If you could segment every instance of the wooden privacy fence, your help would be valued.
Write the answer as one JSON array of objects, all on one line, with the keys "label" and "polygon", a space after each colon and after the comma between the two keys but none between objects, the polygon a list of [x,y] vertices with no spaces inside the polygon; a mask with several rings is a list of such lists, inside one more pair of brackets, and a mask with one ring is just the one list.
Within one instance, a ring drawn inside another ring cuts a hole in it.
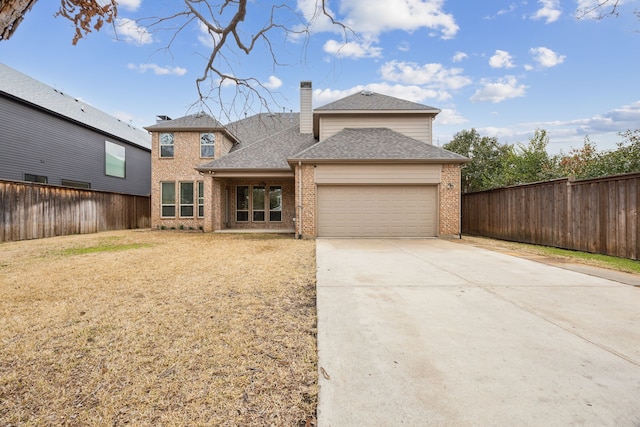
[{"label": "wooden privacy fence", "polygon": [[462,233],[467,234],[610,255],[638,260],[640,256],[640,231],[638,213],[638,204],[640,200],[640,173],[635,173],[601,178],[575,181],[564,179],[466,194],[462,198]]},{"label": "wooden privacy fence", "polygon": [[63,235],[92,233],[101,231],[150,227],[150,197],[62,187],[48,185],[0,180],[0,242],[42,238]]}]

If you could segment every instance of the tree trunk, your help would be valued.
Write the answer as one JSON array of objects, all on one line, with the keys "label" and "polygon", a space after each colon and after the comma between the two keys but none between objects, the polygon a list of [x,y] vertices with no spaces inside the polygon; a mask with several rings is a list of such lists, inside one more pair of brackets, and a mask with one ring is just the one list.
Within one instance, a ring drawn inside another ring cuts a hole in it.
[{"label": "tree trunk", "polygon": [[0,3],[0,40],[6,40],[10,38],[22,20],[24,16],[31,8],[35,4],[37,0],[2,0]]}]

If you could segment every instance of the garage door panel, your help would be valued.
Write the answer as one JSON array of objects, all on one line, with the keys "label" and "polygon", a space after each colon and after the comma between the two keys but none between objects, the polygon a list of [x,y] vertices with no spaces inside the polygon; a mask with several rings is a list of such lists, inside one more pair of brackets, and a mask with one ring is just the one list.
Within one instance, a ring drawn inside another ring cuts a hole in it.
[{"label": "garage door panel", "polygon": [[322,237],[423,237],[436,235],[436,186],[368,186],[349,185],[345,186],[318,186],[318,235]]}]

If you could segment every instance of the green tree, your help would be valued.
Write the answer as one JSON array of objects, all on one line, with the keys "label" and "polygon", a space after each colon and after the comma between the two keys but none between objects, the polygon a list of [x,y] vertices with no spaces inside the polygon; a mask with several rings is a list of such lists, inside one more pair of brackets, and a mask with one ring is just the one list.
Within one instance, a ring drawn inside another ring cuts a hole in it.
[{"label": "green tree", "polygon": [[616,144],[617,149],[602,151],[598,151],[595,145],[587,137],[582,148],[570,150],[567,155],[560,154],[557,158],[557,166],[556,177],[572,176],[578,178],[592,178],[627,173],[640,172],[640,129],[624,131],[619,134],[624,140]]},{"label": "green tree", "polygon": [[549,141],[549,137],[546,130],[542,129],[537,129],[534,135],[529,141],[527,145],[520,143],[510,151],[510,156],[506,159],[506,163],[503,172],[503,184],[510,185],[514,185],[548,180],[556,177],[556,160],[548,155],[547,148]]},{"label": "green tree", "polygon": [[556,156],[556,163],[557,167],[555,175],[558,177],[575,177],[580,178],[587,177],[591,177],[593,172],[593,167],[598,160],[599,154],[595,144],[591,142],[588,136],[584,140],[583,147],[579,148],[572,148],[566,155],[562,153]]},{"label": "green tree", "polygon": [[461,154],[471,159],[471,161],[462,167],[461,176],[463,192],[468,192],[479,191],[497,187],[503,185],[504,171],[505,160],[511,155],[511,146],[502,144],[501,145],[495,137],[481,137],[475,129],[459,131],[449,143],[445,144],[443,148],[456,153]]}]

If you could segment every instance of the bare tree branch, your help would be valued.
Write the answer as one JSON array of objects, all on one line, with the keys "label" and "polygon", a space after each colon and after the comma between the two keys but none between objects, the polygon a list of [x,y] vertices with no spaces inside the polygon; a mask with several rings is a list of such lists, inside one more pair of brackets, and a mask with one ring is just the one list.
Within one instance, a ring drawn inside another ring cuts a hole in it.
[{"label": "bare tree branch", "polygon": [[576,14],[578,20],[588,18],[600,20],[609,17],[615,17],[619,16],[619,8],[621,0],[599,0],[593,4],[577,9]]},{"label": "bare tree branch", "polygon": [[[243,112],[248,109],[271,110],[270,106],[276,104],[274,88],[265,86],[255,74],[256,66],[246,66],[251,61],[264,61],[263,57],[267,57],[274,71],[289,64],[281,60],[287,52],[279,49],[275,42],[292,45],[291,41],[300,46],[305,55],[314,24],[324,18],[344,34],[345,41],[350,29],[335,18],[330,11],[326,0],[316,0],[314,8],[305,12],[297,9],[287,0],[268,0],[249,3],[245,0],[183,0],[183,8],[170,16],[152,17],[136,20],[155,32],[167,31],[171,33],[166,44],[161,50],[170,53],[180,36],[186,36],[186,30],[197,24],[210,36],[211,50],[203,55],[205,62],[200,74],[195,83],[199,99],[194,105],[204,109],[208,101],[215,103],[223,114],[234,115],[233,109],[237,107]],[[73,22],[76,31],[72,41],[73,45],[93,31],[99,31],[105,23],[112,24],[117,35],[118,31],[115,22],[118,12],[118,0],[60,0],[60,10],[55,14]],[[0,0],[0,40],[9,38],[28,11],[37,0]],[[235,86],[235,94],[229,92],[229,86]]]}]

